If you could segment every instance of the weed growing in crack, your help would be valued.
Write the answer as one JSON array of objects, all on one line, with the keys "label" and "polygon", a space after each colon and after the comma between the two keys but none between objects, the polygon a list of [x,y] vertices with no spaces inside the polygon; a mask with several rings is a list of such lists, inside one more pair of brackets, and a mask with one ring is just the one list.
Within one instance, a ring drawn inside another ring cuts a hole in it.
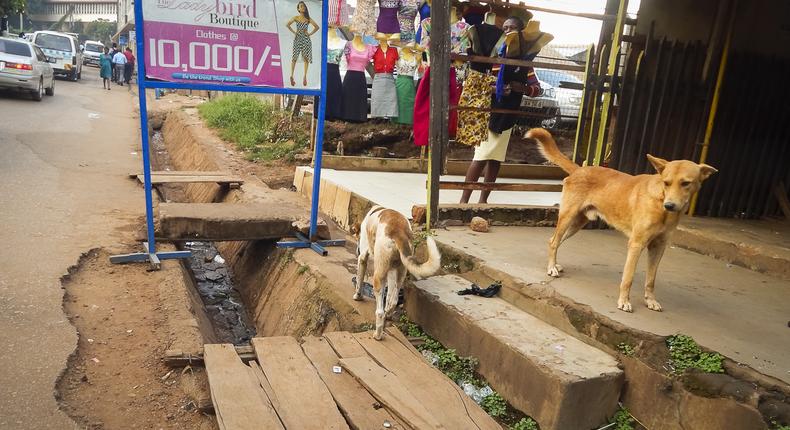
[{"label": "weed growing in crack", "polygon": [[634,430],[635,428],[636,420],[632,417],[630,413],[625,407],[621,406],[619,410],[615,413],[614,417],[610,421],[610,423],[614,423],[616,425],[611,430]]},{"label": "weed growing in crack", "polygon": [[490,416],[495,417],[503,417],[507,412],[507,404],[503,398],[497,393],[493,393],[493,394],[486,396],[482,401],[480,405]]},{"label": "weed growing in crack", "polygon": [[509,427],[509,430],[538,430],[539,428],[537,422],[533,419],[529,417],[524,417],[513,425]]},{"label": "weed growing in crack", "polygon": [[722,365],[723,358],[720,354],[716,353],[703,352],[699,345],[688,335],[679,334],[669,337],[666,342],[670,353],[670,364],[675,374],[681,374],[690,368],[695,368],[707,373],[724,373]]},{"label": "weed growing in crack", "polygon": [[302,275],[307,272],[309,271],[309,266],[305,265],[300,265],[298,269],[297,268],[297,273],[298,275]]},{"label": "weed growing in crack", "polygon": [[538,430],[537,423],[531,418],[525,416],[508,405],[502,397],[488,386],[486,382],[478,377],[476,370],[479,363],[475,357],[462,357],[458,355],[456,350],[447,348],[424,332],[418,325],[410,321],[406,315],[402,315],[398,325],[399,329],[409,337],[420,339],[421,343],[415,347],[430,359],[434,365],[458,385],[467,388],[469,384],[480,391],[487,390],[491,393],[481,399],[477,399],[484,410],[490,415],[514,430]]},{"label": "weed growing in crack", "polygon": [[772,421],[772,429],[775,430],[790,430],[790,425],[782,425],[775,421]]},{"label": "weed growing in crack", "polygon": [[635,352],[635,348],[631,345],[624,342],[622,342],[617,345],[617,349],[623,354],[627,356],[633,356]]}]

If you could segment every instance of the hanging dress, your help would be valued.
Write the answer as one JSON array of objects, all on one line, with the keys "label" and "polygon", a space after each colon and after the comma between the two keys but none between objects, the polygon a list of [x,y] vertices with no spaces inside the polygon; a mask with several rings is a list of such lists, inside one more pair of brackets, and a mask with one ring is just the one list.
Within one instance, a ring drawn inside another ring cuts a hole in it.
[{"label": "hanging dress", "polygon": [[416,34],[415,27],[415,20],[417,13],[417,0],[400,0],[400,7],[398,11],[398,17],[400,32],[400,38],[401,44],[404,44],[415,41]]},{"label": "hanging dress", "polygon": [[[414,124],[413,128],[415,145],[420,146],[424,146],[428,145],[430,106],[430,67],[428,67],[418,87],[415,99],[414,116]],[[448,129],[450,136],[455,136],[457,127],[457,110],[451,108],[457,105],[460,94],[456,82],[455,69],[450,66],[449,75],[449,101],[450,108]]]},{"label": "hanging dress", "polygon": [[398,14],[401,4],[401,0],[378,0],[379,6],[379,13],[377,21],[377,31],[381,33],[390,34],[400,33],[400,25],[398,19]]},{"label": "hanging dress", "polygon": [[375,10],[376,0],[357,0],[357,4],[351,24],[351,30],[354,32],[367,35],[373,35],[376,31],[376,23]]},{"label": "hanging dress", "polygon": [[401,54],[396,65],[396,71],[398,75],[396,81],[396,87],[398,102],[398,114],[397,123],[411,125],[413,124],[416,90],[415,79],[414,79],[418,64],[417,58],[413,55],[409,60]]},{"label": "hanging dress", "polygon": [[415,37],[416,42],[421,44],[422,36],[423,36],[422,23],[425,19],[430,17],[430,13],[431,7],[427,2],[423,0],[423,1],[418,10],[420,18],[420,25],[417,30]]},{"label": "hanging dress", "polygon": [[389,45],[385,52],[380,46],[377,47],[373,56],[373,61],[375,73],[372,89],[371,100],[371,118],[394,118],[398,117],[398,101],[395,80],[393,76],[395,65],[399,57],[397,49]]},{"label": "hanging dress", "polygon": [[347,70],[343,81],[342,96],[342,118],[347,121],[352,122],[363,122],[367,120],[368,110],[367,84],[365,76],[365,70],[371,59],[377,47],[366,45],[364,50],[360,51],[354,48],[352,42],[347,42],[344,52],[347,64]]},{"label": "hanging dress", "polygon": [[[340,74],[339,65],[345,52],[344,46],[339,48],[327,48],[327,97],[326,104],[325,119],[330,120],[342,119],[342,113],[343,87]],[[318,103],[314,107],[314,117],[318,117]],[[316,101],[321,100],[317,96]]]},{"label": "hanging dress", "polygon": [[[496,79],[491,73],[492,65],[487,63],[470,62],[460,99],[459,106],[471,107],[483,110],[491,108],[491,96]],[[459,143],[472,146],[476,146],[488,139],[488,124],[491,113],[482,111],[460,110],[458,128],[456,139]],[[467,51],[468,55],[490,56],[502,34],[502,30],[496,26],[483,23],[473,26],[468,32],[470,43]]]},{"label": "hanging dress", "polygon": [[328,27],[342,27],[347,26],[349,22],[348,13],[348,5],[345,0],[328,0]]}]

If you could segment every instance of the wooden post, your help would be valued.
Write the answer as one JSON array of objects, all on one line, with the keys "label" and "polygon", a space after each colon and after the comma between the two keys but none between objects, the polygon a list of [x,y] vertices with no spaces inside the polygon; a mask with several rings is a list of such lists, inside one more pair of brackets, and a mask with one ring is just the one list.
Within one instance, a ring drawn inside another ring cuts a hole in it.
[{"label": "wooden post", "polygon": [[431,21],[432,27],[430,45],[430,101],[429,132],[429,153],[427,207],[426,230],[430,230],[436,224],[438,212],[439,196],[439,185],[442,168],[443,151],[449,139],[449,103],[450,49],[450,1],[433,2],[431,13]]}]

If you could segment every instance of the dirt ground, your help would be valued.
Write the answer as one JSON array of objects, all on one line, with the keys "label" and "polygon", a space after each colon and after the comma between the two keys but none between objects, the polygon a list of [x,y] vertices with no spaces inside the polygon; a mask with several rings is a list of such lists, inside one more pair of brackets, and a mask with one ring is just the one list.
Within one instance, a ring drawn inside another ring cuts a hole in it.
[{"label": "dirt ground", "polygon": [[168,309],[163,303],[159,286],[168,283],[168,277],[181,274],[180,270],[148,272],[145,265],[114,265],[109,262],[109,254],[103,250],[94,250],[87,254],[64,284],[65,291],[64,309],[80,335],[76,353],[70,357],[68,367],[57,385],[57,395],[63,409],[85,429],[116,429],[129,428],[152,429],[216,429],[214,418],[204,415],[197,410],[198,401],[207,394],[207,382],[203,368],[171,371],[160,359],[171,345],[171,335],[167,322]]},{"label": "dirt ground", "polygon": [[[421,148],[413,144],[412,127],[379,120],[372,120],[361,124],[355,124],[339,121],[326,123],[325,131],[326,141],[324,150],[332,154],[340,155],[339,145],[342,141],[342,155],[357,155],[376,156],[388,158],[419,158],[421,154]],[[519,128],[514,132],[505,160],[510,163],[535,164],[542,164],[546,162],[531,139],[525,139],[521,137],[527,130]],[[475,148],[450,141],[448,158],[452,160],[472,160]],[[552,132],[557,139],[561,150],[566,153],[572,153],[573,147],[573,130],[558,130]]]}]

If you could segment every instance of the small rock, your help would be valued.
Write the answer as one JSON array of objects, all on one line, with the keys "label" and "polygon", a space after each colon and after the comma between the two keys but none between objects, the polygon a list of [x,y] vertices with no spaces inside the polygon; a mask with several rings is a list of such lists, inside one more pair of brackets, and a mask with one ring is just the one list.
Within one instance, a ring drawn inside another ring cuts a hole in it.
[{"label": "small rock", "polygon": [[[326,240],[331,239],[331,236],[329,228],[325,221],[319,218],[317,225],[316,237],[312,238],[314,240],[318,239],[321,240]],[[292,225],[294,229],[302,234],[302,235],[307,236],[309,233],[310,222],[303,220],[293,221]]]},{"label": "small rock", "polygon": [[470,229],[476,232],[489,232],[489,226],[488,222],[484,219],[480,217],[474,217],[471,221],[470,225]]}]

